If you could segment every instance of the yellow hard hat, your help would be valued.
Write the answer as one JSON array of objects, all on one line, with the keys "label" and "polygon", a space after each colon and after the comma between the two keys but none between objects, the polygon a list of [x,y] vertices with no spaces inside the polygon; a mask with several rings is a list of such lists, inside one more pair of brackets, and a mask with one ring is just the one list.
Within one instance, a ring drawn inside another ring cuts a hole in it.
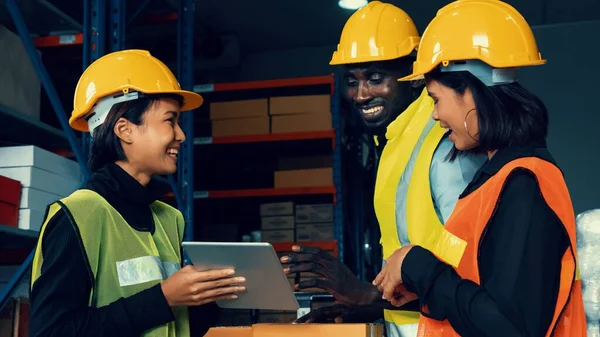
[{"label": "yellow hard hat", "polygon": [[352,14],[343,28],[337,50],[333,54],[330,65],[348,64],[396,59],[408,55],[414,51],[419,42],[419,35],[416,27],[409,15],[396,6],[378,1],[373,1]]},{"label": "yellow hard hat", "polygon": [[416,60],[413,65],[413,73],[398,80],[402,81],[419,79],[439,65],[446,67],[453,61],[478,60],[493,68],[513,68],[527,66],[541,65],[546,63],[538,50],[537,43],[529,25],[520,13],[514,8],[508,4],[499,0],[458,0],[447,5],[438,11],[436,17],[429,23],[422,36],[418,49]]},{"label": "yellow hard hat", "polygon": [[73,129],[84,132],[90,132],[90,126],[94,127],[101,124],[112,106],[116,103],[138,98],[140,94],[177,94],[183,98],[184,104],[180,110],[185,111],[192,110],[202,105],[203,99],[198,93],[182,90],[176,78],[167,66],[148,52],[144,50],[122,50],[105,55],[94,62],[84,71],[77,84],[74,96],[74,107],[69,122]]}]

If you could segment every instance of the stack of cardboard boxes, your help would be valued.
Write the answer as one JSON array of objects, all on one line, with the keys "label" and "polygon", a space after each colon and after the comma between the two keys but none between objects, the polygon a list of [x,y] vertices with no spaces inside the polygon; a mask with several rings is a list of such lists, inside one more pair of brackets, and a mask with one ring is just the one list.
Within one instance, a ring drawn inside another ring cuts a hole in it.
[{"label": "stack of cardboard boxes", "polygon": [[212,137],[218,137],[275,134],[301,132],[331,130],[332,126],[331,115],[331,95],[305,95],[299,96],[273,97],[258,99],[218,102],[210,103],[210,116],[212,127]]},{"label": "stack of cardboard boxes", "polygon": [[256,99],[254,100],[247,100],[210,103],[210,117],[212,124],[212,137],[240,136],[245,135],[258,135],[269,134],[270,126],[268,111],[268,99]]},{"label": "stack of cardboard boxes", "polygon": [[81,180],[81,175],[78,163],[35,146],[17,146],[15,147],[0,147],[0,175],[20,182],[22,186],[19,208],[18,223],[18,228],[38,231],[41,227],[48,204],[67,196],[79,187]]},{"label": "stack of cardboard boxes", "polygon": [[313,241],[323,241],[334,240],[333,225],[333,204],[295,205],[292,201],[288,202],[261,204],[260,208],[261,222],[261,235],[262,241],[271,243]]},{"label": "stack of cardboard boxes", "polygon": [[331,95],[305,95],[302,96],[271,97],[269,103],[269,111],[272,121],[272,125],[271,130],[273,134],[283,133],[316,131],[329,130],[332,128],[331,114]]}]

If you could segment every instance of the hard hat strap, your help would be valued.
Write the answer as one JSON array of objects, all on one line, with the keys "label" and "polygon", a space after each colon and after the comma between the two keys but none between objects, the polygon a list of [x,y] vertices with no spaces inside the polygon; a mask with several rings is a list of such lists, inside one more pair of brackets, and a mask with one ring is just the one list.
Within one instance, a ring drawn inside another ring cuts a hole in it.
[{"label": "hard hat strap", "polygon": [[137,99],[141,97],[140,93],[134,91],[130,91],[127,93],[121,93],[114,95],[107,96],[102,98],[93,106],[91,112],[84,117],[88,123],[90,133],[93,137],[94,130],[99,126],[104,123],[109,112],[114,105],[122,102],[129,101]]},{"label": "hard hat strap", "polygon": [[465,60],[463,61],[456,61],[444,62],[440,67],[441,72],[447,72],[468,71],[480,80],[487,86],[492,86],[517,82],[517,68],[494,68],[482,61],[478,60]]}]

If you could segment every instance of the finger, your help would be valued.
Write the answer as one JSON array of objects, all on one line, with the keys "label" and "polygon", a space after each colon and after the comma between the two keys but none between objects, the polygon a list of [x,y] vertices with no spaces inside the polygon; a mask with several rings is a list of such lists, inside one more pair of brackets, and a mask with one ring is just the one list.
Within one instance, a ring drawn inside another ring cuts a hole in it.
[{"label": "finger", "polygon": [[224,295],[215,297],[209,298],[204,299],[198,302],[194,302],[194,305],[201,305],[205,304],[222,300],[234,300],[238,298],[238,295],[234,294],[228,294]]},{"label": "finger", "polygon": [[192,295],[192,299],[194,302],[198,302],[214,298],[226,296],[237,295],[245,291],[245,287],[239,286],[231,286],[229,287],[225,287],[213,289],[202,291],[196,294]]},{"label": "finger", "polygon": [[280,257],[280,261],[283,263],[295,263],[312,262],[316,259],[316,255],[312,254],[299,254],[293,253],[288,255]]},{"label": "finger", "polygon": [[245,278],[241,277],[237,277],[235,278],[225,278],[213,281],[199,282],[195,285],[194,293],[197,293],[209,290],[233,286],[240,286],[245,287]]},{"label": "finger", "polygon": [[383,287],[383,297],[389,301],[394,298],[394,290],[396,289],[397,285],[392,282],[387,282]]},{"label": "finger", "polygon": [[236,273],[233,269],[223,269],[221,270],[198,271],[193,272],[195,273],[193,280],[195,282],[200,282],[216,280],[230,277]]},{"label": "finger", "polygon": [[317,247],[312,247],[295,245],[292,248],[293,251],[297,253],[314,254],[320,254],[324,252],[319,248]]},{"label": "finger", "polygon": [[387,271],[385,267],[384,267],[376,277],[373,281],[372,284],[376,286],[380,284],[381,284],[382,280],[385,278],[386,274]]},{"label": "finger", "polygon": [[308,263],[294,264],[290,265],[287,269],[289,273],[302,272],[309,272],[316,273],[322,276],[324,272],[322,266],[312,262],[306,262]]},{"label": "finger", "polygon": [[322,289],[330,293],[337,293],[335,290],[335,284],[332,282],[328,280],[321,278],[313,278],[303,281],[300,282],[294,287],[298,290],[300,290],[312,288],[317,288]]}]

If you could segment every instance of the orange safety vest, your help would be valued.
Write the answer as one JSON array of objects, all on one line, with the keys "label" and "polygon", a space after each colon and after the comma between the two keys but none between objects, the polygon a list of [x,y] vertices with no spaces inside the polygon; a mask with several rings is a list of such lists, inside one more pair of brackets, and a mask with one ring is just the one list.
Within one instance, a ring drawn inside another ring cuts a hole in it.
[{"label": "orange safety vest", "polygon": [[[504,165],[501,169],[479,188],[458,201],[452,214],[444,227],[456,236],[466,241],[467,246],[456,270],[461,277],[480,284],[478,260],[477,258],[480,240],[497,204],[501,191],[507,178],[512,171],[518,168],[524,168],[533,172],[537,178],[542,194],[547,203],[560,219],[569,237],[570,247],[566,251],[562,259],[559,292],[552,322],[545,336],[561,336],[579,337],[586,336],[587,330],[583,304],[581,283],[576,262],[576,229],[574,212],[568,190],[561,172],[556,166],[546,161],[533,157],[527,157],[514,160]],[[419,319],[418,337],[451,337],[459,336],[454,330],[448,320],[438,321],[421,315]],[[422,311],[427,312],[425,306]]]}]

